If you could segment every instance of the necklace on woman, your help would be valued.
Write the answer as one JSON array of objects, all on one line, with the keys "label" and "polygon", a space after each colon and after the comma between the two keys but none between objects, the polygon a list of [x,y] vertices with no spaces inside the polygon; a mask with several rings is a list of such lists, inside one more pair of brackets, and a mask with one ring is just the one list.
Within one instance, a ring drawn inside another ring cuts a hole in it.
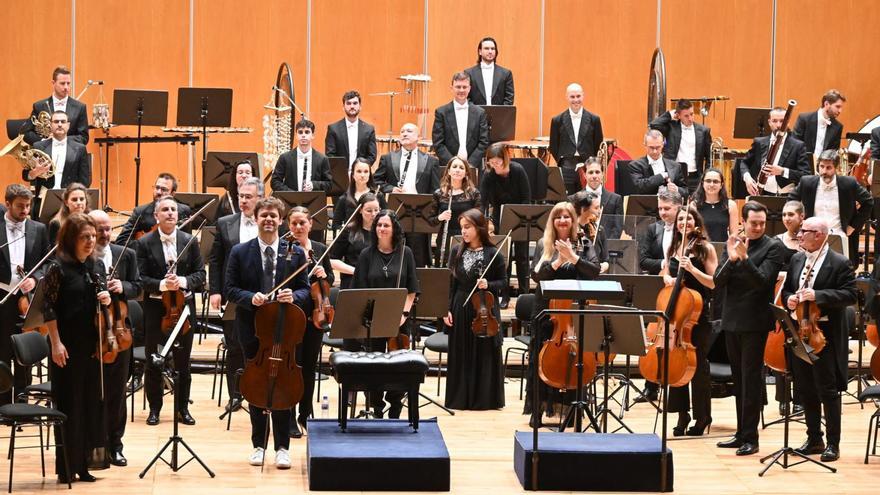
[{"label": "necklace on woman", "polygon": [[392,262],[393,261],[395,252],[393,250],[391,253],[385,254],[387,253],[382,253],[381,250],[379,251],[381,255],[386,255],[390,256],[390,258],[387,263],[383,262],[383,266],[382,268],[385,278],[389,278],[388,268]]}]

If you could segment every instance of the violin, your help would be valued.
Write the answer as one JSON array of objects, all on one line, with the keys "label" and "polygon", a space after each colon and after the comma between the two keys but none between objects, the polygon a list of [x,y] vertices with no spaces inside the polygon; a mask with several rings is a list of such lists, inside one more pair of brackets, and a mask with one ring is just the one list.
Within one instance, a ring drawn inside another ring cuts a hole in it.
[{"label": "violin", "polygon": [[[162,292],[162,302],[164,310],[164,314],[161,320],[160,327],[162,332],[167,335],[172,331],[180,318],[186,303],[186,297],[181,289]],[[176,267],[180,260],[186,252],[193,244],[197,236],[198,232],[192,235],[187,243],[181,251],[179,251],[175,260],[168,268],[167,275],[175,273]],[[190,330],[190,322],[188,318],[182,323],[180,334],[185,336]],[[205,218],[197,230],[200,231],[207,221]]]},{"label": "violin", "polygon": [[[693,377],[696,370],[696,350],[691,341],[691,335],[702,311],[703,301],[700,293],[685,286],[683,281],[685,270],[679,269],[674,283],[661,289],[656,300],[656,309],[664,312],[668,319],[668,325],[660,318],[655,322],[649,323],[647,331],[649,338],[646,355],[639,359],[639,369],[646,380],[662,386],[667,384],[672,387],[685,386]],[[687,247],[683,241],[681,257],[688,257],[696,242],[701,236],[699,229],[694,229]],[[663,364],[664,359],[668,360],[668,372],[664,377]],[[670,334],[668,339],[670,347],[666,348],[667,330]]]},{"label": "violin", "polygon": [[479,289],[473,292],[470,301],[476,315],[472,321],[471,328],[475,336],[480,337],[496,337],[499,331],[499,323],[494,314],[495,302],[495,297],[491,292],[485,289]]},{"label": "violin", "polygon": [[[799,335],[804,342],[811,346],[815,354],[819,354],[824,348],[826,344],[826,340],[824,334],[817,323],[821,316],[821,312],[815,301],[800,301],[795,308],[796,321],[798,325]],[[809,268],[805,276],[804,282],[799,291],[805,288],[812,278],[815,264],[815,261]],[[823,249],[827,246],[827,236],[817,252],[817,260]]]},{"label": "violin", "polygon": [[[25,273],[22,267],[17,267],[18,274],[21,278],[17,284],[7,292],[6,296],[0,299],[0,305],[5,304],[8,299],[20,289],[24,282],[34,274],[39,267],[51,257],[58,248],[58,244],[56,244],[34,266],[29,272]],[[27,297],[26,302],[19,297],[18,306],[20,316],[23,320],[29,308],[32,295],[21,295]],[[48,327],[37,327],[35,328],[24,328],[23,331],[39,330],[41,334],[48,335]],[[9,242],[14,242],[25,237],[23,236]],[[25,306],[24,302],[28,304]]]},{"label": "violin", "polygon": [[[769,333],[765,346],[764,355],[764,362],[772,370],[782,373],[786,372],[785,342],[787,338],[781,325],[778,321],[774,330]],[[774,291],[774,304],[781,306],[783,305],[781,292],[787,276],[785,273],[780,273]]]},{"label": "violin", "polygon": [[[329,301],[330,285],[326,278],[322,279],[318,279],[310,284],[310,293],[314,306],[312,313],[312,321],[315,327],[323,331],[328,331],[333,321],[335,314],[335,310]],[[308,256],[311,262],[315,267],[319,266],[319,262],[316,258],[313,250],[308,250]]]},{"label": "violin", "polygon": [[[302,399],[304,387],[301,367],[296,363],[296,347],[303,341],[306,325],[306,315],[299,306],[273,300],[257,308],[254,321],[255,334],[259,342],[259,347],[253,359],[247,361],[240,383],[241,393],[250,404],[267,410],[283,410],[290,409]],[[267,294],[269,298],[309,265],[304,263]],[[293,250],[292,246],[288,246],[286,258],[288,268],[292,259]]]},{"label": "violin", "polygon": [[855,178],[859,184],[867,188],[870,188],[870,183],[868,179],[870,175],[871,150],[870,146],[866,146],[864,151],[860,155],[858,160],[849,171],[849,175]]},{"label": "violin", "polygon": [[[21,321],[24,322],[32,302],[34,290],[26,294],[22,293],[19,297],[17,304]],[[23,331],[39,331],[41,335],[48,336],[48,327],[45,325],[29,328],[23,328]],[[22,266],[18,265],[16,268],[17,273],[22,280],[26,279],[26,274]]]},{"label": "violin", "polygon": [[[119,351],[118,345],[113,331],[114,323],[108,306],[105,306],[98,301],[96,308],[95,323],[99,337],[96,355],[102,363],[109,364],[115,362]],[[88,273],[87,275],[94,286],[96,295],[103,291],[107,291],[105,280],[99,275],[92,273]]]}]

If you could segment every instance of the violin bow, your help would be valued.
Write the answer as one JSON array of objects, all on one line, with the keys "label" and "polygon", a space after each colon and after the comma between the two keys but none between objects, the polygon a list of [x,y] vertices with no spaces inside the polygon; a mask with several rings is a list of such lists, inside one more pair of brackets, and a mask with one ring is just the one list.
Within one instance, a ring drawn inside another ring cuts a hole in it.
[{"label": "violin bow", "polygon": [[181,251],[177,255],[173,264],[169,267],[168,272],[170,274],[174,272],[179,261],[183,255],[193,243],[196,239],[197,235],[202,229],[207,221],[207,219],[203,219],[202,223],[201,223],[196,232],[197,233],[192,234],[190,239]]},{"label": "violin bow", "polygon": [[[483,279],[490,268],[501,251],[500,247],[490,260],[488,264],[487,263],[482,272],[478,278],[478,280]],[[473,287],[464,301],[463,307],[467,305],[471,297],[477,289],[478,281]],[[499,244],[503,246],[512,233],[512,229]],[[461,244],[461,249],[465,249],[464,243]]]},{"label": "violin bow", "polygon": [[592,244],[595,246],[598,236],[599,228],[602,217],[604,211],[604,207],[600,205],[600,209],[599,214],[596,220],[596,226],[594,235],[592,240]]},{"label": "violin bow", "polygon": [[56,244],[23,278],[18,282],[14,288],[13,287],[1,301],[0,299],[0,305],[6,302],[14,293],[18,291],[20,287],[24,282],[26,280],[31,277],[36,270],[57,250],[58,244]]},{"label": "violin bow", "polygon": [[[194,214],[189,217],[180,224],[177,228],[184,228],[191,222],[196,218],[210,206],[213,202],[217,200],[217,197],[215,197],[210,200],[204,205]],[[207,219],[203,219],[202,225],[204,225],[204,221],[207,221]]]},{"label": "violin bow", "polygon": [[[114,264],[108,277],[108,280],[112,280],[116,274],[117,268],[124,255],[126,249],[134,236],[129,235],[126,241],[123,246],[122,253],[119,258]],[[142,215],[138,215],[136,218],[132,228],[132,232],[136,232],[137,225]]]}]

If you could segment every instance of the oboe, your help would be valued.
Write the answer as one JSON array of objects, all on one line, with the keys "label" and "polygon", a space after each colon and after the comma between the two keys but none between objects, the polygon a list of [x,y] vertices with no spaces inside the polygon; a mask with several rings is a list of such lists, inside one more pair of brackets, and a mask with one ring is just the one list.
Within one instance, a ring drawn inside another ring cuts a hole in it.
[{"label": "oboe", "polygon": [[450,211],[450,219],[445,222],[443,228],[441,236],[441,240],[439,257],[438,264],[440,267],[444,266],[446,245],[447,243],[448,227],[451,219],[452,192],[451,187],[449,193],[449,198],[448,207],[447,211]]}]

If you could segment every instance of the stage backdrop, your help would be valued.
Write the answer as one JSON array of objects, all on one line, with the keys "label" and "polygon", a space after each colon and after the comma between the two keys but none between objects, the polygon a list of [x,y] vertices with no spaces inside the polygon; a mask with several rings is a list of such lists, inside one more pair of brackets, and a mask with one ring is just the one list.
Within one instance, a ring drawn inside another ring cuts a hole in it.
[{"label": "stage backdrop", "polygon": [[[210,136],[209,150],[263,151],[262,118],[280,62],[287,61],[293,70],[296,101],[318,125],[316,148],[323,151],[326,125],[342,117],[341,94],[355,88],[363,95],[363,119],[374,124],[381,135],[390,131],[389,97],[369,94],[404,89],[400,75],[425,73],[433,77],[423,101],[428,113],[404,113],[402,96],[395,99],[394,132],[404,121],[417,121],[429,139],[434,108],[449,101],[451,73],[475,64],[478,39],[492,35],[498,42],[499,64],[512,69],[516,79],[517,139],[548,135],[550,118],[566,108],[564,89],[571,81],[583,84],[586,108],[602,117],[604,132],[633,155],[642,155],[641,141],[646,125],[647,84],[651,53],[659,42],[666,55],[669,98],[725,95],[731,100],[714,108],[705,122],[729,146],[746,149],[748,141],[731,140],[735,107],[780,105],[792,97],[800,102],[797,112],[817,110],[822,92],[832,87],[840,90],[849,98],[841,120],[849,132],[880,112],[880,69],[873,63],[880,12],[873,0],[669,0],[657,3],[646,0],[369,0],[176,0],[119,2],[112,0],[45,0],[38,5],[26,0],[6,1],[0,38],[6,54],[0,80],[0,120],[26,117],[34,100],[49,96],[52,67],[63,63],[74,70],[74,93],[78,93],[89,79],[105,81],[102,94],[111,107],[113,88],[169,90],[169,125],[175,124],[178,87],[228,87],[234,89],[232,126],[253,128],[250,134]],[[95,143],[88,145],[94,156],[93,188],[109,182],[109,203],[118,210],[131,209],[134,197],[134,145],[117,145],[99,156]],[[190,148],[172,144],[149,144],[142,146],[141,203],[149,197],[156,173],[169,170],[181,179],[182,191],[201,187],[200,166],[191,166]],[[10,158],[2,158],[2,184],[20,180],[20,166]],[[99,99],[99,87],[92,87],[81,99],[90,106]],[[134,135],[135,128],[124,126],[112,129],[111,135]],[[144,135],[164,135],[158,128],[145,128]],[[104,163],[109,157],[109,176],[103,176]],[[92,139],[104,134],[93,130]],[[201,143],[194,154],[201,157]]]}]

